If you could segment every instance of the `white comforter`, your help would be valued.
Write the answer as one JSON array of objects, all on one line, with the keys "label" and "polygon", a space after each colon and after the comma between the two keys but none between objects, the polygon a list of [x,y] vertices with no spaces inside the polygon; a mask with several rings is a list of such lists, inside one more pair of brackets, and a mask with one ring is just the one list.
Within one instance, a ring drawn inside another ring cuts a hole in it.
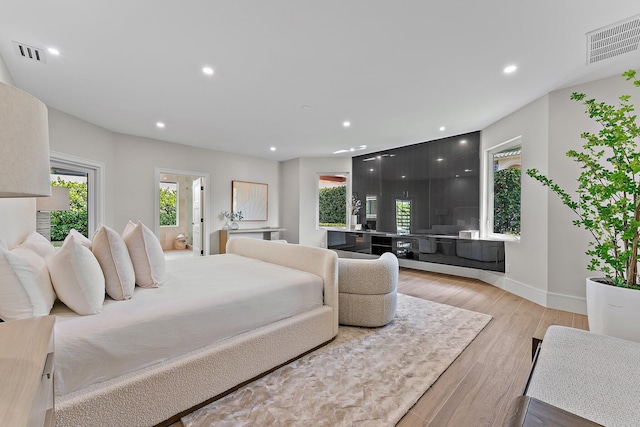
[{"label": "white comforter", "polygon": [[323,305],[323,283],[321,278],[312,274],[232,254],[226,254],[167,262],[167,276],[163,286],[156,289],[136,288],[132,300],[122,301],[106,300],[101,313],[90,316],[79,316],[58,302],[52,312],[57,318],[55,329],[55,381],[56,395],[66,394],[92,384],[107,380],[168,359]]}]

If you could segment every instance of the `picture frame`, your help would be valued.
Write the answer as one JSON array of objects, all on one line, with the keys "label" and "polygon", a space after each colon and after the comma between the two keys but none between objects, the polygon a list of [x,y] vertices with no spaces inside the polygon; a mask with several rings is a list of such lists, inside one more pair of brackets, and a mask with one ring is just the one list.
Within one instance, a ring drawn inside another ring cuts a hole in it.
[{"label": "picture frame", "polygon": [[233,180],[232,183],[232,212],[242,212],[242,221],[264,221],[268,220],[268,184]]}]

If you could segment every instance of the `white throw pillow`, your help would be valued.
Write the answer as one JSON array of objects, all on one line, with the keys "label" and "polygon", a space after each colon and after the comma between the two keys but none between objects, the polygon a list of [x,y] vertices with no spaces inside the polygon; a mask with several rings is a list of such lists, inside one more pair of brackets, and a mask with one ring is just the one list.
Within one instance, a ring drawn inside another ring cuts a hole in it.
[{"label": "white throw pillow", "polygon": [[69,232],[65,240],[72,238],[82,245],[90,249],[92,248],[92,241],[75,229],[72,228]]},{"label": "white throw pillow", "polygon": [[43,258],[52,253],[56,250],[48,239],[34,231],[19,245],[27,247],[35,252]]},{"label": "white throw pillow", "polygon": [[45,260],[37,253],[25,246],[21,246],[9,252],[4,244],[0,244],[0,318],[5,321],[48,315],[56,299]]},{"label": "white throw pillow", "polygon": [[74,239],[66,239],[61,248],[45,258],[56,294],[61,301],[78,314],[85,315],[95,314],[101,311],[105,296],[105,279],[99,263],[91,251]]},{"label": "white throw pillow", "polygon": [[130,299],[133,294],[135,286],[135,274],[133,265],[126,245],[122,237],[115,231],[105,226],[101,226],[94,236],[92,244],[92,251],[101,266],[105,279],[106,292],[112,298],[116,300],[121,300]]},{"label": "white throw pillow", "polygon": [[127,246],[134,269],[135,275],[135,280],[137,285],[144,288],[154,288],[160,286],[164,278],[165,270],[165,258],[159,241],[153,232],[141,222],[137,224],[130,221],[123,232],[123,238]]}]

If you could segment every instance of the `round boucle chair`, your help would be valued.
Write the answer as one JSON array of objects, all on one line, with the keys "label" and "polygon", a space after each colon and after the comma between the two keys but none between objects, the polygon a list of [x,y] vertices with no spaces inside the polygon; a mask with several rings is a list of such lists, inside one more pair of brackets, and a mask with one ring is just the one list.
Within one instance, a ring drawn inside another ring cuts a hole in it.
[{"label": "round boucle chair", "polygon": [[396,256],[391,253],[385,253],[377,259],[352,259],[342,258],[338,259],[339,272],[338,276],[339,298],[339,323],[343,325],[374,327],[383,326],[390,322],[395,315],[397,303],[397,287],[399,266]]}]

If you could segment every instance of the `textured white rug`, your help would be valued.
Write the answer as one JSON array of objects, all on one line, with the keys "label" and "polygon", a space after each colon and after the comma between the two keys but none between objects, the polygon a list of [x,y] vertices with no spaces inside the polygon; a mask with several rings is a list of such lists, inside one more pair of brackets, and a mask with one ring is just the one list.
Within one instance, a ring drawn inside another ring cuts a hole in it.
[{"label": "textured white rug", "polygon": [[225,426],[394,426],[487,324],[492,319],[489,315],[469,311],[404,295],[398,295],[397,315],[390,325],[380,328],[340,327],[338,336],[333,342],[309,354],[186,416],[182,420],[186,427]]}]

